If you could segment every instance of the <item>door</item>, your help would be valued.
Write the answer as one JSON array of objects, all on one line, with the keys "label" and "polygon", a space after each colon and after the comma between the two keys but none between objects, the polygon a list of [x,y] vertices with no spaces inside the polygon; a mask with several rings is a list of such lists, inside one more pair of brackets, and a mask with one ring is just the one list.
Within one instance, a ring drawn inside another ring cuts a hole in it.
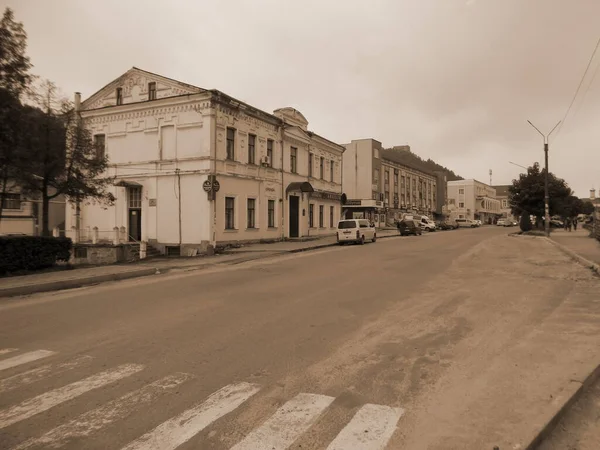
[{"label": "door", "polygon": [[137,241],[141,241],[141,209],[135,208],[129,208],[129,220],[128,224],[129,234],[129,238]]},{"label": "door", "polygon": [[300,204],[298,196],[289,196],[289,238],[299,237],[299,208]]}]

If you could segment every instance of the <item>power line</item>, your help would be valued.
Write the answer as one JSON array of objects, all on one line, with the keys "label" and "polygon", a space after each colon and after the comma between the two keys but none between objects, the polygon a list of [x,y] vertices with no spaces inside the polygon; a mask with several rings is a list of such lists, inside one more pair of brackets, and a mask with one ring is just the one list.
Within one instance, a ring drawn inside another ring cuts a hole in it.
[{"label": "power line", "polygon": [[593,60],[598,49],[600,45],[600,37],[597,42],[594,50],[591,56],[583,75],[571,102],[564,116],[558,129],[556,134],[555,139],[557,138],[559,133],[562,128],[569,113],[575,101],[590,67]]},{"label": "power line", "polygon": [[599,61],[593,74],[591,80],[586,89],[584,93],[581,101],[574,114],[577,115],[578,112],[583,105],[585,101],[587,94],[589,91],[595,80],[596,76],[599,71],[600,67],[600,61]]}]

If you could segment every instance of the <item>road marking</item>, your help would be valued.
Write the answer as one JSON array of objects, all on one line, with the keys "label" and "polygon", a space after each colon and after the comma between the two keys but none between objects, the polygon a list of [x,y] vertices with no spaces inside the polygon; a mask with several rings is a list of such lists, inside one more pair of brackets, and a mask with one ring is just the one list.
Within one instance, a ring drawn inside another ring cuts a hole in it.
[{"label": "road marking", "polygon": [[334,398],[327,396],[314,394],[300,393],[281,407],[264,423],[230,450],[281,450],[286,449],[301,435],[306,432],[329,405],[333,402]]},{"label": "road marking", "polygon": [[7,359],[0,361],[0,371],[14,367],[40,359],[55,354],[55,351],[41,350],[37,350]]},{"label": "road marking", "polygon": [[396,429],[398,420],[404,413],[403,408],[393,408],[388,406],[367,404],[360,408],[349,423],[342,430],[334,440],[327,448],[327,450],[383,450]]},{"label": "road marking", "polygon": [[168,420],[149,432],[127,445],[123,450],[173,450],[190,439],[205,428],[218,419],[234,410],[260,390],[258,385],[243,382],[226,386],[208,397],[206,401]]},{"label": "road marking", "polygon": [[92,356],[80,356],[72,361],[56,365],[50,364],[45,365],[2,380],[0,380],[0,393],[12,390],[19,387],[39,381],[46,377],[58,375],[87,363],[92,360]]},{"label": "road marking", "polygon": [[1,355],[13,352],[19,349],[13,348],[8,348],[6,349],[0,349],[0,355]]},{"label": "road marking", "polygon": [[24,450],[32,447],[51,448],[60,448],[72,443],[73,439],[84,438],[108,425],[124,419],[130,415],[136,410],[150,405],[160,396],[168,391],[193,378],[193,374],[177,373],[163,378],[134,391],[95,409],[84,413],[75,419],[48,432],[39,438],[31,439],[18,446],[13,450]]},{"label": "road marking", "polygon": [[24,401],[20,404],[4,410],[0,410],[0,429],[1,429],[45,411],[55,406],[77,397],[89,391],[109,384],[131,375],[142,370],[145,366],[134,364],[127,364],[116,367],[117,368],[96,374],[84,379],[53,390]]}]

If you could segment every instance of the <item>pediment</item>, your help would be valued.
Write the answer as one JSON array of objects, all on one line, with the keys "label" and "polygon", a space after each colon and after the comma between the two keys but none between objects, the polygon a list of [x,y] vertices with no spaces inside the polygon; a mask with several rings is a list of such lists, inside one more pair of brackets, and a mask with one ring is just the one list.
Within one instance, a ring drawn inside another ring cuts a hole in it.
[{"label": "pediment", "polygon": [[291,107],[284,107],[274,111],[274,115],[285,121],[287,123],[291,125],[297,126],[304,130],[307,130],[308,122],[306,118],[297,110]]},{"label": "pediment", "polygon": [[205,92],[204,89],[139,69],[134,67],[121,76],[104,87],[91,96],[82,103],[82,110],[96,109],[116,105],[117,95],[117,88],[122,88],[122,93],[123,97],[122,104],[136,103],[148,100],[149,91],[148,87],[151,82],[156,83],[156,99],[179,96],[180,95],[200,93]]}]

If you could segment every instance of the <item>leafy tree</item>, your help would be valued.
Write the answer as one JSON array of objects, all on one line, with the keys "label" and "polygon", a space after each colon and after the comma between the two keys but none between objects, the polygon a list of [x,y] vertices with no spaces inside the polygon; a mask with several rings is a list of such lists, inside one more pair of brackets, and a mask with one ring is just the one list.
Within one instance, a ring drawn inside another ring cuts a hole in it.
[{"label": "leafy tree", "polygon": [[526,211],[523,211],[520,218],[520,227],[521,231],[526,232],[531,230],[532,229],[532,225],[531,221],[530,216]]},{"label": "leafy tree", "polygon": [[[539,225],[545,212],[545,195],[544,188],[545,170],[540,170],[539,164],[535,163],[533,166],[529,167],[526,174],[521,174],[518,180],[513,180],[513,184],[509,188],[509,201],[511,208],[513,214],[518,215],[525,211],[537,217]],[[572,191],[564,180],[556,177],[554,174],[550,173],[549,178],[550,215],[561,214],[564,210],[565,200],[572,195]]]},{"label": "leafy tree", "polygon": [[31,65],[26,54],[26,35],[22,23],[14,21],[14,13],[7,7],[0,22],[0,221],[2,216],[4,192],[6,192],[8,180],[16,176],[16,162],[21,143],[20,138],[24,135],[21,118],[22,107],[20,98],[27,89],[31,80],[29,72]]},{"label": "leafy tree", "polygon": [[591,201],[587,200],[589,201],[584,201],[582,205],[582,209],[581,213],[584,214],[588,215],[593,214],[595,208],[594,204]]},{"label": "leafy tree", "polygon": [[49,235],[48,221],[49,201],[61,195],[79,204],[83,200],[99,201],[111,204],[115,199],[107,189],[113,182],[112,178],[104,176],[109,162],[103,150],[96,145],[90,132],[84,125],[78,111],[74,110],[73,105],[58,97],[56,86],[50,82],[45,82],[36,98],[39,107],[26,107],[26,121],[29,132],[24,147],[23,157],[19,164],[21,168],[19,180],[25,192],[42,197],[42,235]]}]

